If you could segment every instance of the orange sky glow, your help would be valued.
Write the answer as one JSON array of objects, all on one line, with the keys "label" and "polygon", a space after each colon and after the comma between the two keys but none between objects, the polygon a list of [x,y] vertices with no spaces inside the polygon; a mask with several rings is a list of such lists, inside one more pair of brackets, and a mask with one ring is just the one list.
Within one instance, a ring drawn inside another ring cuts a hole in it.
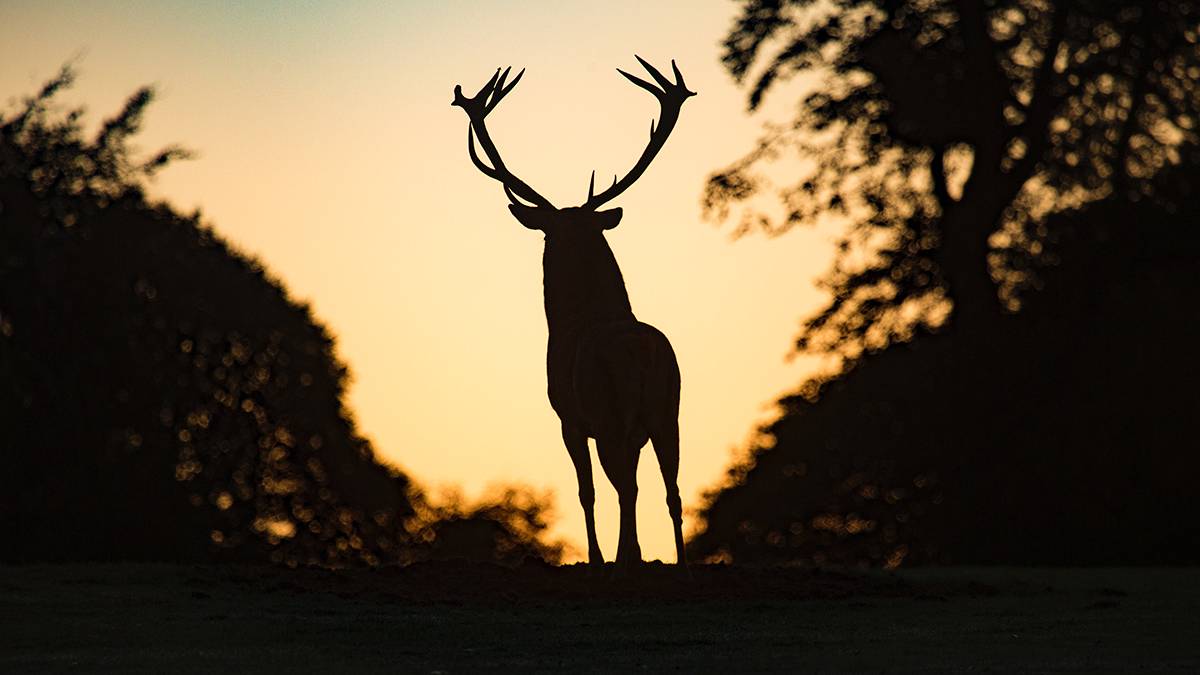
[{"label": "orange sky glow", "polygon": [[[61,64],[78,55],[81,79],[63,101],[87,104],[92,123],[115,111],[140,84],[156,84],[160,94],[136,143],[147,152],[175,141],[197,151],[198,158],[166,169],[151,190],[185,212],[200,206],[207,222],[245,251],[257,256],[333,330],[354,377],[349,402],[361,429],[384,459],[408,471],[434,494],[457,485],[472,500],[490,485],[515,482],[554,492],[557,519],[553,533],[583,553],[583,525],[573,470],[545,393],[545,325],[541,292],[541,236],[522,228],[507,212],[504,192],[472,166],[466,151],[467,117],[449,104],[455,83],[472,93],[503,64],[528,69],[522,82],[490,117],[488,126],[510,168],[559,206],[583,203],[591,170],[600,178],[627,171],[643,148],[658,104],[615,72],[616,67],[638,73],[634,52],[665,69],[674,57],[697,97],[687,101],[672,137],[645,176],[610,205],[624,208],[623,222],[609,235],[638,317],[663,329],[675,346],[683,373],[680,484],[686,508],[694,508],[772,411],[772,402],[817,367],[813,360],[785,361],[801,319],[824,299],[812,280],[826,269],[832,250],[829,232],[803,228],[780,238],[730,241],[730,230],[701,221],[699,201],[705,177],[747,151],[765,119],[785,119],[790,99],[784,94],[765,115],[747,116],[744,96],[719,64],[720,43],[738,6],[730,2],[275,2],[227,3],[6,1],[0,8],[0,85],[9,106],[53,75]],[[661,478],[648,448],[639,471],[639,529],[645,558],[675,559]],[[597,517],[601,546],[611,560],[618,539],[616,494],[597,467]]]}]

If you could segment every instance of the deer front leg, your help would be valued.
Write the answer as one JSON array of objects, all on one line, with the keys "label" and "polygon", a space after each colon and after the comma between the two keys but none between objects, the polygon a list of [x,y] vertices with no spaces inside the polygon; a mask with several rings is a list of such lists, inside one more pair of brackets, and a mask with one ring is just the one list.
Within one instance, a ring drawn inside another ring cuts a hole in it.
[{"label": "deer front leg", "polygon": [[626,570],[642,561],[637,531],[636,514],[636,505],[638,489],[636,483],[636,475],[631,475],[618,494],[620,513],[620,532],[617,557],[616,561],[619,569]]},{"label": "deer front leg", "polygon": [[601,464],[607,476],[617,492],[620,511],[620,530],[616,560],[618,573],[628,570],[632,566],[641,561],[641,556],[636,524],[636,505],[638,489],[636,479],[639,449],[630,450],[628,443],[611,439],[597,438],[597,449]]},{"label": "deer front leg", "polygon": [[598,542],[596,533],[594,507],[595,494],[590,453],[587,437],[583,432],[564,422],[562,428],[563,439],[576,471],[579,490],[579,499],[584,512],[588,543],[588,562],[593,566],[600,566],[604,564],[604,558]]}]

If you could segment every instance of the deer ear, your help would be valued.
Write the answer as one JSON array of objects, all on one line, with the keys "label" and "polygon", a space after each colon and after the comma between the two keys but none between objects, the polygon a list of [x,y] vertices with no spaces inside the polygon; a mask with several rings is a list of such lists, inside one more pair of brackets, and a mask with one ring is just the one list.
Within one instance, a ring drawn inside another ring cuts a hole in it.
[{"label": "deer ear", "polygon": [[545,219],[539,208],[513,203],[509,205],[509,210],[513,215],[524,227],[534,230],[544,230]]},{"label": "deer ear", "polygon": [[618,207],[613,209],[597,212],[598,221],[602,230],[610,230],[616,227],[620,222],[623,213],[622,209]]}]

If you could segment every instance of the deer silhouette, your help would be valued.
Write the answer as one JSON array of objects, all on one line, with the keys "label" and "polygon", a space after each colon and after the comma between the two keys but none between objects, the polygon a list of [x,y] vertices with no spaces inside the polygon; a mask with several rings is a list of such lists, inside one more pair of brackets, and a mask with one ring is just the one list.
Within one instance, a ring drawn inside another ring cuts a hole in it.
[{"label": "deer silhouette", "polygon": [[[658,86],[618,69],[619,74],[656,96],[662,110],[657,127],[652,120],[649,143],[631,170],[601,193],[595,193],[595,171],[590,180],[587,200],[580,206],[559,209],[507,169],[485,126],[485,118],[520,81],[524,69],[506,86],[511,69],[498,70],[473,98],[463,95],[461,86],[455,86],[453,103],[468,114],[468,152],[473,163],[485,175],[500,182],[510,202],[509,211],[523,226],[544,233],[544,301],[548,327],[547,371],[549,400],[561,423],[563,440],[576,470],[580,500],[586,520],[589,564],[601,565],[605,561],[596,536],[592,468],[588,438],[595,439],[600,464],[619,496],[620,528],[616,559],[619,571],[642,560],[636,530],[637,468],[642,447],[651,441],[664,479],[668,510],[673,523],[678,565],[686,566],[682,532],[682,507],[678,488],[679,440],[678,422],[680,373],[672,345],[659,330],[635,318],[618,264],[603,234],[620,223],[622,209],[596,210],[631,186],[645,171],[674,128],[683,102],[696,93],[688,90],[673,60],[674,83],[644,60],[635,56]],[[483,163],[476,151],[476,138],[491,164]]]}]

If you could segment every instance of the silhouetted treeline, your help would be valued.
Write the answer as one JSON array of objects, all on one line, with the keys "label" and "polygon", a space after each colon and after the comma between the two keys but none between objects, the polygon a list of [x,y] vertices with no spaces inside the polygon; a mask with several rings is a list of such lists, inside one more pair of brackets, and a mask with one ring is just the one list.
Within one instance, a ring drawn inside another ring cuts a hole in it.
[{"label": "silhouetted treeline", "polygon": [[[1191,385],[1197,374],[1195,306],[1196,189],[1200,184],[1200,34],[1200,2],[892,0],[746,0],[725,44],[724,62],[736,79],[749,84],[752,109],[792,75],[806,72],[822,78],[791,124],[771,128],[749,155],[711,178],[704,205],[720,220],[742,208],[741,231],[778,231],[827,217],[844,223],[846,233],[825,283],[831,303],[805,323],[797,348],[841,359],[841,375],[808,383],[782,403],[783,415],[701,512],[707,528],[691,543],[696,553],[740,560],[832,561],[894,565],[906,561],[1039,562],[1200,561],[1199,511],[1187,485],[1200,467],[1189,422],[1200,410],[1200,398]],[[755,199],[769,186],[782,184],[782,215],[770,216]],[[798,172],[772,182],[774,160],[792,155],[803,161]]]},{"label": "silhouetted treeline", "polygon": [[1200,323],[1195,319],[1200,208],[1171,215],[1153,206],[1105,202],[1054,222],[1063,234],[1061,266],[1044,272],[1044,286],[1015,317],[999,317],[982,342],[966,342],[952,333],[924,337],[870,356],[840,378],[807,383],[803,391],[781,401],[782,418],[766,428],[763,445],[731,471],[732,484],[712,495],[702,514],[708,527],[691,542],[695,554],[744,561],[794,561],[883,564],[904,562],[1063,563],[1191,562],[1200,561],[1200,505],[1194,495],[1200,460],[1194,420],[1199,416]]},{"label": "silhouetted treeline", "polygon": [[[134,133],[153,92],[141,89],[94,137],[84,137],[80,110],[55,115],[51,100],[74,76],[66,70],[0,124],[0,434],[4,466],[0,480],[0,560],[139,559],[174,560],[232,559],[332,565],[404,562],[431,556],[444,520],[485,521],[492,529],[473,540],[475,558],[509,560],[517,551],[554,558],[561,551],[541,543],[540,501],[510,492],[489,510],[431,506],[404,473],[379,463],[370,444],[358,435],[342,399],[347,374],[328,331],[254,260],[234,250],[198,219],[145,199],[140,180],[187,152],[171,147],[145,162],[134,162],[124,142]],[[532,526],[513,513],[534,507]]]}]

